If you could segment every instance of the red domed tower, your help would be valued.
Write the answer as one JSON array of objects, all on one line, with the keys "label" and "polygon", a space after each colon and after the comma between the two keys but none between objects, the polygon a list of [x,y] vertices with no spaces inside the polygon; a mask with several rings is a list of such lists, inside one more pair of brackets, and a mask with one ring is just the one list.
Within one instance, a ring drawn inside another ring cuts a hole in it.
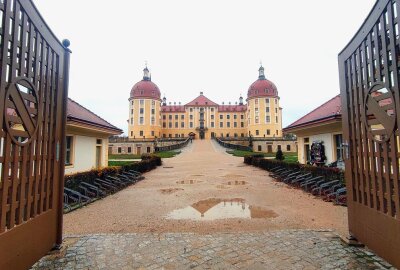
[{"label": "red domed tower", "polygon": [[248,108],[247,113],[247,123],[249,135],[256,137],[282,137],[282,122],[281,120],[282,112],[279,106],[279,97],[277,88],[274,83],[266,79],[264,72],[264,67],[260,65],[258,79],[249,87],[247,95],[247,104]]},{"label": "red domed tower", "polygon": [[143,79],[135,84],[130,91],[129,106],[128,134],[129,138],[155,138],[160,137],[161,122],[160,119],[161,95],[160,91],[157,85],[151,81],[151,76],[147,64],[143,71],[144,72]]}]

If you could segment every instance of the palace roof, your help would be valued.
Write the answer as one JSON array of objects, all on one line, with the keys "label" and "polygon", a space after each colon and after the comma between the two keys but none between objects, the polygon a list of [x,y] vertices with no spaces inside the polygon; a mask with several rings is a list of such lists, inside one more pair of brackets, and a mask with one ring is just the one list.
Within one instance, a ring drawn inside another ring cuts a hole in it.
[{"label": "palace roof", "polygon": [[342,108],[340,95],[338,95],[328,101],[312,111],[299,119],[284,129],[284,132],[289,132],[294,129],[297,128],[328,121],[333,120],[341,120],[341,112]]},{"label": "palace roof", "polygon": [[221,105],[218,107],[218,111],[221,112],[245,112],[247,110],[247,106],[245,105]]},{"label": "palace roof", "polygon": [[68,98],[67,107],[67,125],[69,121],[70,122],[77,122],[89,125],[106,129],[107,129],[114,132],[113,133],[121,134],[122,130],[116,127],[105,120],[99,116],[89,110],[70,98]]},{"label": "palace roof", "polygon": [[203,95],[202,91],[199,96],[192,101],[186,104],[185,106],[219,106],[218,104],[212,101]]},{"label": "palace roof", "polygon": [[185,107],[182,105],[166,105],[161,107],[161,112],[169,113],[167,112],[176,113],[180,112],[184,113],[185,111]]}]

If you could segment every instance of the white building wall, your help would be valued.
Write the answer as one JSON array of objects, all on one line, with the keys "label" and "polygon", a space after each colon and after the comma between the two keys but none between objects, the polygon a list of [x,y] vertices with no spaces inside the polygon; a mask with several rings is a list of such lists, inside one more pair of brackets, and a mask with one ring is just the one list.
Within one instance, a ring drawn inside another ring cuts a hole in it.
[{"label": "white building wall", "polygon": [[88,171],[96,168],[96,145],[97,139],[102,139],[101,167],[106,167],[108,164],[108,138],[94,137],[78,135],[69,134],[66,136],[73,136],[73,149],[72,153],[73,159],[73,165],[67,166],[65,168],[65,175],[80,172]]}]

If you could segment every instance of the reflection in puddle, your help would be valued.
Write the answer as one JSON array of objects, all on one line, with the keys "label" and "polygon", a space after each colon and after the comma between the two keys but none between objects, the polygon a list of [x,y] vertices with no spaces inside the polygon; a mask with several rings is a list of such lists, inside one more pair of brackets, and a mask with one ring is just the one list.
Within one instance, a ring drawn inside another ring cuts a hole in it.
[{"label": "reflection in puddle", "polygon": [[234,180],[236,181],[231,181],[227,182],[227,185],[245,185],[246,183],[246,181],[242,181]]},{"label": "reflection in puddle", "polygon": [[182,180],[180,181],[175,182],[178,184],[191,184],[200,183],[203,181],[193,180]]},{"label": "reflection in puddle", "polygon": [[244,199],[237,198],[228,200],[212,198],[195,203],[185,208],[175,210],[169,213],[166,217],[168,219],[175,219],[179,220],[183,219],[196,220],[212,220],[234,218],[250,219],[259,218],[257,219],[266,218],[274,218],[278,216],[274,211],[265,209],[260,207],[251,206],[245,203]]}]

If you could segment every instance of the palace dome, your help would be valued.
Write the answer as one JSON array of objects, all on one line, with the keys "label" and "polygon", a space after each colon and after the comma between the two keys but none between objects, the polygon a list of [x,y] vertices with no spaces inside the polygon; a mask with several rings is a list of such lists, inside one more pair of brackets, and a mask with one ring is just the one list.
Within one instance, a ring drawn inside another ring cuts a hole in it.
[{"label": "palace dome", "polygon": [[264,68],[261,66],[259,70],[259,78],[249,87],[247,97],[249,99],[257,97],[276,97],[278,96],[278,92],[276,87],[274,83],[266,79],[264,73]]},{"label": "palace dome", "polygon": [[135,84],[132,88],[130,94],[130,98],[145,98],[156,99],[161,100],[161,94],[159,89],[157,85],[151,81],[151,76],[149,75],[149,71],[146,66],[144,70],[144,74],[143,79]]}]

